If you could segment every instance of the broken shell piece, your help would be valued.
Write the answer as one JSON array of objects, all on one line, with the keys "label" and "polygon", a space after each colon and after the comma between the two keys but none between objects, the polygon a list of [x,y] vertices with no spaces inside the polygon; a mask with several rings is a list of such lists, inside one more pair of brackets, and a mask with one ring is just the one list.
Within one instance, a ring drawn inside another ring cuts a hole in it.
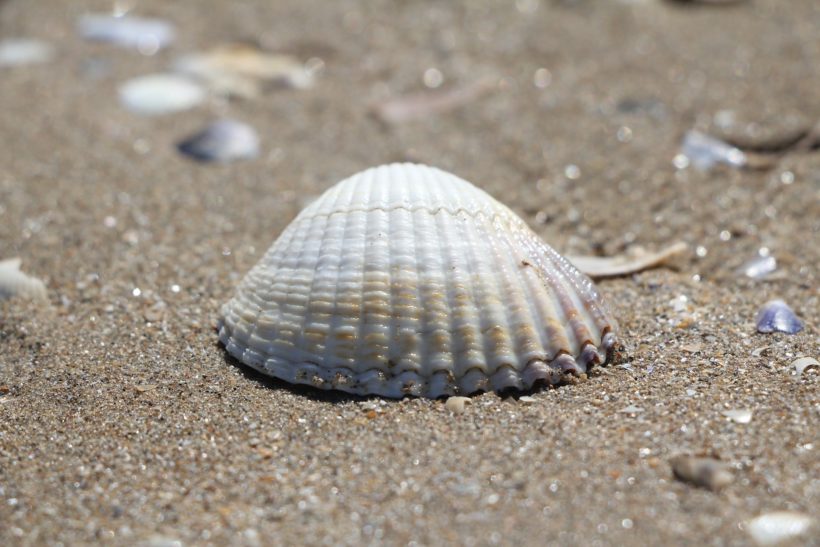
[{"label": "broken shell piece", "polygon": [[722,412],[723,416],[734,422],[742,424],[746,424],[750,422],[752,418],[753,414],[751,410],[739,409],[734,410],[729,410]]},{"label": "broken shell piece", "polygon": [[685,455],[673,457],[670,462],[675,478],[714,491],[720,490],[733,482],[734,476],[729,466],[717,460],[710,458],[696,457]]},{"label": "broken shell piece", "polygon": [[675,160],[676,166],[684,166],[690,164],[699,170],[706,171],[718,164],[725,164],[737,168],[744,167],[747,163],[747,158],[743,151],[716,138],[696,130],[686,132],[683,140],[680,153],[686,160],[685,165]]},{"label": "broken shell piece", "polygon": [[201,131],[189,137],[177,145],[180,152],[193,158],[201,161],[227,162],[242,159],[250,159],[256,157],[259,152],[259,141],[256,131],[249,125],[231,119],[223,119],[214,122]]},{"label": "broken shell piece", "polygon": [[20,270],[21,258],[13,258],[0,261],[0,301],[16,297],[35,300],[47,300],[47,295],[45,285],[41,280],[30,276],[24,273]]},{"label": "broken shell piece", "polygon": [[814,524],[814,519],[808,515],[793,511],[777,511],[761,515],[747,522],[745,528],[757,545],[766,546],[777,545],[790,539],[805,535]]},{"label": "broken shell piece", "polygon": [[391,98],[372,107],[374,114],[384,123],[397,124],[425,118],[437,114],[456,109],[478,99],[496,87],[496,78],[485,78],[471,84],[443,91],[428,91]]},{"label": "broken shell piece", "polygon": [[743,264],[738,270],[739,272],[748,277],[754,279],[760,279],[775,271],[777,267],[777,262],[775,257],[770,255],[759,256],[752,259]]},{"label": "broken shell piece", "polygon": [[483,191],[454,175],[423,165],[395,164],[366,170],[335,185],[300,213],[241,283],[234,298],[223,306],[218,336],[230,354],[259,371],[291,382],[350,392],[400,398],[405,395],[435,397],[491,390],[529,389],[537,382],[559,383],[605,361],[615,342],[615,324],[592,282],[537,237],[518,216]]},{"label": "broken shell piece", "polygon": [[820,368],[820,362],[813,358],[809,357],[803,357],[796,360],[792,363],[792,367],[794,368],[796,373],[796,377],[799,379],[802,375],[804,371],[811,367],[815,367]]},{"label": "broken shell piece", "polygon": [[135,16],[117,16],[105,14],[87,14],[80,17],[78,24],[78,30],[83,37],[89,40],[111,43],[123,47],[137,50],[146,55],[152,55],[173,42],[176,34],[174,26],[169,22],[159,19],[144,18]]},{"label": "broken shell piece", "polygon": [[601,278],[628,275],[648,269],[665,265],[688,250],[688,245],[683,242],[678,242],[654,253],[648,252],[638,247],[629,254],[612,257],[582,256],[567,256],[568,260],[583,273],[594,278]]},{"label": "broken shell piece", "polygon": [[198,85],[190,80],[180,76],[169,74],[153,74],[126,81],[119,89],[120,102],[130,111],[144,115],[161,115],[185,110],[195,107],[204,101],[206,97],[205,91]]},{"label": "broken shell piece", "polygon": [[173,67],[176,71],[197,79],[217,94],[248,99],[260,95],[265,84],[274,85],[278,84],[298,89],[312,88],[315,74],[296,58],[286,55],[268,53],[249,44],[237,43],[218,46],[206,52],[192,54],[178,59]]},{"label": "broken shell piece", "polygon": [[756,317],[756,325],[758,333],[764,333],[783,332],[789,334],[794,334],[800,332],[804,326],[802,322],[796,315],[792,309],[782,300],[777,299],[767,302],[759,311]]},{"label": "broken shell piece", "polygon": [[12,67],[50,62],[54,55],[54,49],[49,43],[31,39],[9,39],[0,41],[0,67]]}]

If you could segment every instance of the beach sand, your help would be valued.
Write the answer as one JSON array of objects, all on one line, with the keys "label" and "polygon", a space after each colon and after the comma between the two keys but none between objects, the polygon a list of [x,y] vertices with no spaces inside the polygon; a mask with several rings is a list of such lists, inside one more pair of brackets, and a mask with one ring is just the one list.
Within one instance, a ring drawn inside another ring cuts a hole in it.
[{"label": "beach sand", "polygon": [[[0,259],[20,256],[25,271],[46,281],[50,301],[44,306],[18,299],[0,303],[0,545],[375,544],[748,545],[747,520],[763,513],[787,509],[816,516],[820,498],[819,370],[796,377],[791,363],[800,356],[819,357],[820,151],[786,146],[820,118],[820,6],[815,0],[754,0],[725,7],[668,1],[368,2],[345,1],[139,2],[133,13],[168,19],[177,26],[177,42],[152,56],[83,40],[74,28],[80,14],[111,8],[107,2],[0,2],[0,37],[37,37],[58,46],[52,63],[0,69]],[[470,180],[517,211],[550,245],[565,254],[617,254],[637,244],[653,250],[682,239],[691,251],[674,265],[597,283],[620,323],[621,350],[613,363],[574,385],[533,392],[531,401],[491,393],[475,396],[462,414],[452,415],[440,400],[362,398],[292,386],[257,375],[226,356],[213,328],[221,304],[298,211],[330,185],[366,167],[401,159],[431,164]],[[272,89],[253,100],[215,100],[190,111],[155,117],[136,116],[118,104],[117,86],[132,77],[165,70],[181,54],[236,40],[254,40],[270,51],[290,53],[322,69],[312,89]],[[174,144],[219,115],[253,124],[262,139],[260,158],[225,165],[197,163],[179,154]],[[425,91],[424,75],[430,68],[447,91],[491,77],[495,90],[456,109],[402,124],[385,124],[371,110],[389,97]],[[764,169],[678,169],[673,165],[682,137],[692,127],[763,150],[782,148]],[[727,463],[735,474],[733,483],[717,493],[674,479],[669,462],[677,454],[707,455]],[[754,321],[757,309],[770,298],[783,298],[807,324],[800,334],[757,334]],[[777,258],[778,270],[766,279],[752,280],[735,271],[763,247]],[[753,411],[750,423],[735,423],[721,413],[735,408]],[[819,534],[793,541],[817,546]]]}]

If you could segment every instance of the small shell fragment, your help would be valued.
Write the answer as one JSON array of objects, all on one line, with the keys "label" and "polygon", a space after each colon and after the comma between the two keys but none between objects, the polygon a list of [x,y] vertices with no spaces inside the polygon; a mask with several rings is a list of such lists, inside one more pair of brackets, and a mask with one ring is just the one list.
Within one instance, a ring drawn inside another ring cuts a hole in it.
[{"label": "small shell fragment", "polygon": [[236,160],[255,158],[259,152],[259,138],[254,128],[241,122],[228,119],[221,119],[210,124],[203,130],[185,139],[177,145],[180,152],[195,159],[205,162],[228,162]]},{"label": "small shell fragment", "polygon": [[[718,164],[725,164],[737,168],[744,167],[747,163],[747,158],[743,151],[721,140],[696,130],[692,130],[685,134],[681,147],[680,154],[687,160],[686,164],[690,164],[700,171],[708,171]],[[676,161],[676,165],[681,165]]]},{"label": "small shell fragment", "polygon": [[796,374],[796,378],[799,379],[806,370],[812,367],[820,368],[820,362],[813,358],[809,357],[802,357],[792,362],[792,366],[795,370]]},{"label": "small shell fragment", "polygon": [[51,44],[39,40],[29,39],[8,39],[0,41],[0,67],[14,67],[32,64],[37,64],[49,62],[54,57],[54,49]]},{"label": "small shell fragment", "polygon": [[240,284],[233,299],[223,306],[218,328],[220,340],[231,355],[259,371],[293,383],[384,397],[464,395],[479,391],[530,390],[537,382],[558,383],[585,374],[590,367],[604,363],[614,346],[616,325],[594,285],[544,242],[512,211],[468,182],[432,167],[410,164],[393,164],[367,170],[336,184],[301,212]]},{"label": "small shell fragment", "polygon": [[794,334],[800,332],[804,327],[803,322],[799,319],[791,308],[782,300],[777,299],[767,302],[758,312],[756,319],[756,325],[758,333],[764,333],[783,332],[789,334]]},{"label": "small shell fragment", "polygon": [[811,529],[814,524],[814,519],[806,514],[793,511],[776,511],[760,515],[747,522],[745,528],[757,545],[764,546],[772,546],[803,535]]},{"label": "small shell fragment", "polygon": [[601,278],[628,275],[651,268],[663,266],[688,250],[688,245],[684,242],[677,242],[657,252],[648,252],[638,248],[630,254],[611,257],[581,256],[567,256],[568,260],[583,273],[593,278]]},{"label": "small shell fragment", "polygon": [[777,268],[777,262],[775,257],[770,255],[765,256],[759,256],[752,259],[743,264],[738,270],[738,272],[752,279],[760,279],[775,271]]},{"label": "small shell fragment", "polygon": [[46,287],[42,281],[24,273],[20,270],[21,258],[13,258],[0,261],[0,301],[16,297],[34,300],[46,300],[47,296]]},{"label": "small shell fragment", "polygon": [[682,455],[671,458],[670,463],[675,477],[682,481],[714,491],[720,490],[733,482],[734,476],[730,468],[724,463],[711,458],[698,457]]},{"label": "small shell fragment", "polygon": [[180,76],[169,74],[153,74],[126,81],[119,89],[120,102],[129,110],[138,114],[147,115],[161,115],[186,110],[194,107],[205,101],[206,93],[200,86],[188,79]]},{"label": "small shell fragment", "polygon": [[464,86],[440,91],[428,91],[394,97],[377,104],[371,108],[378,119],[389,124],[398,124],[417,120],[459,108],[481,97],[495,88],[496,78],[486,78]]},{"label": "small shell fragment", "polygon": [[732,421],[737,423],[744,424],[750,423],[753,415],[752,410],[738,409],[729,410],[722,412],[722,415]]},{"label": "small shell fragment", "polygon": [[170,23],[164,20],[125,15],[119,16],[104,14],[85,14],[78,20],[78,30],[83,37],[89,40],[107,42],[131,49],[135,49],[144,54],[150,55],[167,46],[174,41],[176,33],[174,26]]},{"label": "small shell fragment", "polygon": [[299,60],[289,55],[270,53],[249,44],[241,43],[230,43],[217,46],[207,51],[191,54],[178,59],[174,65],[174,70],[180,73],[196,79],[216,94],[247,99],[254,98],[261,94],[266,85],[281,85],[297,89],[307,89],[314,85],[315,75]]}]

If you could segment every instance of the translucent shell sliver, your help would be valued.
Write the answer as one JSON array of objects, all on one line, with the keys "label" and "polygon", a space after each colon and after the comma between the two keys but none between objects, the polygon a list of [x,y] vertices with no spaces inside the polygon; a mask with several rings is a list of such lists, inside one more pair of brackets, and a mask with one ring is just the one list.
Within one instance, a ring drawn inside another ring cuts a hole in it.
[{"label": "translucent shell sliver", "polygon": [[398,397],[409,395],[429,397],[505,389],[529,390],[536,382],[559,383],[569,374],[583,374],[591,365],[603,363],[615,343],[615,323],[592,282],[541,240],[512,211],[470,183],[436,168],[412,164],[394,164],[369,169],[336,184],[300,213],[241,282],[234,297],[222,307],[218,337],[232,356],[261,372],[289,382],[354,393]]}]

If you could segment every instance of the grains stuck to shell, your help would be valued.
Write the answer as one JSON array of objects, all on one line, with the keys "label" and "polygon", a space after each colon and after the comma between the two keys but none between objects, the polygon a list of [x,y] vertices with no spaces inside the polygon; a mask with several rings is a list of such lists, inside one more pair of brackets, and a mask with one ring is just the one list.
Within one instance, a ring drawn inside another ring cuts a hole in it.
[{"label": "grains stuck to shell", "polygon": [[470,183],[435,168],[410,164],[397,164],[370,169],[340,182],[301,212],[241,283],[234,298],[223,307],[218,336],[229,352],[244,363],[264,373],[292,382],[355,393],[399,397],[406,395],[432,397],[492,390],[529,390],[536,382],[557,383],[604,362],[615,341],[615,324],[592,282],[542,241],[513,212]]}]

